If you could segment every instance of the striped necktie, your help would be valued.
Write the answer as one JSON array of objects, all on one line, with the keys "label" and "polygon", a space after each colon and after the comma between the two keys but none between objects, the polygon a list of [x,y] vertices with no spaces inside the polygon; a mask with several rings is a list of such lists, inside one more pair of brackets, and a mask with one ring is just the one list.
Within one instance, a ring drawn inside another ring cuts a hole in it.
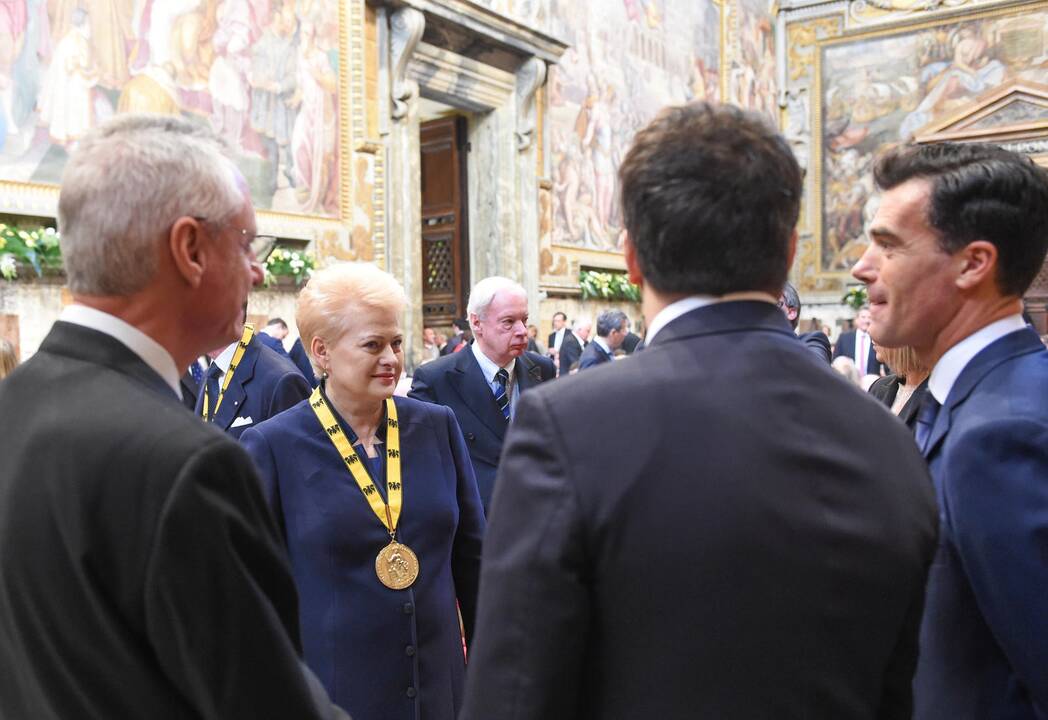
[{"label": "striped necktie", "polygon": [[498,387],[495,393],[495,400],[504,417],[508,421],[510,418],[510,401],[507,390],[507,386],[509,378],[508,372],[503,368],[499,368],[495,376],[495,381]]}]

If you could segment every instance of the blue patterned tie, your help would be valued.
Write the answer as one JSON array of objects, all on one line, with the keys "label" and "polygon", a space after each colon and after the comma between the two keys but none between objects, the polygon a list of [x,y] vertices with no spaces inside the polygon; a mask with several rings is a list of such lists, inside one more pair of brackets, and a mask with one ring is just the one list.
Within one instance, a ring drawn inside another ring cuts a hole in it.
[{"label": "blue patterned tie", "polygon": [[915,440],[919,449],[923,454],[926,453],[927,445],[941,406],[929,391],[922,401],[917,417],[917,424],[915,434]]},{"label": "blue patterned tie", "polygon": [[499,368],[495,376],[495,381],[498,385],[495,395],[495,399],[504,417],[508,421],[510,418],[510,401],[507,391],[507,384],[509,379],[508,372],[503,368]]},{"label": "blue patterned tie", "polygon": [[204,372],[198,361],[194,361],[189,367],[189,371],[199,389],[204,379]]},{"label": "blue patterned tie", "polygon": [[207,414],[208,422],[212,421],[220,390],[219,385],[219,379],[223,374],[222,368],[213,363],[207,373],[207,399],[208,403]]}]

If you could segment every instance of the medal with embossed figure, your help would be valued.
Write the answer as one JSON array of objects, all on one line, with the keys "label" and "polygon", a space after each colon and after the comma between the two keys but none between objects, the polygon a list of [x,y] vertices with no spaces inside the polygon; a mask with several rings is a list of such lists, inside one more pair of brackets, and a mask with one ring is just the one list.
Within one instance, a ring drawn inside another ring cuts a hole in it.
[{"label": "medal with embossed figure", "polygon": [[414,552],[407,546],[397,541],[396,532],[402,505],[403,490],[401,476],[399,426],[395,404],[391,397],[386,400],[387,417],[386,470],[388,503],[383,500],[374,483],[362,466],[361,461],[352,445],[346,437],[318,387],[310,398],[310,405],[344,462],[373,511],[389,532],[391,542],[378,552],[375,562],[376,575],[382,584],[395,591],[409,588],[417,580],[419,573],[419,561]]}]

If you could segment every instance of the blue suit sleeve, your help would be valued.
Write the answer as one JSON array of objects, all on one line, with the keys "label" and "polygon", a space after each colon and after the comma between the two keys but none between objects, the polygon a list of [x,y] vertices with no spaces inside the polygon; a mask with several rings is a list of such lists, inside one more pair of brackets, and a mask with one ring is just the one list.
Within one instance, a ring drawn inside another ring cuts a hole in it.
[{"label": "blue suit sleeve", "polygon": [[421,366],[415,370],[412,379],[412,385],[408,397],[424,402],[433,403],[438,403],[435,392],[433,390],[427,377],[428,373]]},{"label": "blue suit sleeve", "polygon": [[485,521],[478,487],[474,472],[461,430],[453,412],[447,408],[442,408],[445,416],[453,461],[457,478],[456,489],[459,512],[459,518],[452,550],[452,572],[466,636],[467,644],[472,641],[479,584],[482,541],[485,529]]},{"label": "blue suit sleeve", "polygon": [[982,425],[956,439],[942,463],[944,523],[953,539],[982,614],[1013,669],[1038,707],[1048,712],[1048,574],[1048,426],[1042,421],[1009,419]]},{"label": "blue suit sleeve", "polygon": [[268,417],[271,417],[297,404],[308,397],[312,390],[307,381],[298,371],[285,373],[275,384],[271,397]]},{"label": "blue suit sleeve", "polygon": [[263,433],[254,428],[248,428],[241,434],[239,441],[251,458],[257,470],[264,499],[279,527],[286,544],[286,530],[284,522],[279,491],[279,485],[276,464],[272,449]]}]

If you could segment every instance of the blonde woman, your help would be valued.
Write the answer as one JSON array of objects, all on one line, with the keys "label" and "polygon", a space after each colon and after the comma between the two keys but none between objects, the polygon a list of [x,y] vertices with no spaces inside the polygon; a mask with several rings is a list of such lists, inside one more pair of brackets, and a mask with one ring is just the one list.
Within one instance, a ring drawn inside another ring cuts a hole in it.
[{"label": "blonde woman", "polygon": [[455,416],[445,407],[393,395],[404,364],[400,321],[407,299],[394,277],[366,263],[342,263],[315,273],[299,296],[296,322],[321,382],[311,398],[244,432],[240,440],[258,464],[266,497],[283,532],[300,598],[299,614],[305,660],[332,696],[356,720],[454,720],[461,705],[465,667],[456,602],[461,610],[467,643],[472,635],[484,521],[479,494],[469,455]]},{"label": "blonde woman", "polygon": [[875,349],[878,360],[892,370],[891,374],[877,379],[869,388],[869,392],[887,406],[913,431],[916,426],[916,418],[922,400],[927,391],[927,381],[931,371],[920,360],[911,347],[887,348],[875,344]]}]

